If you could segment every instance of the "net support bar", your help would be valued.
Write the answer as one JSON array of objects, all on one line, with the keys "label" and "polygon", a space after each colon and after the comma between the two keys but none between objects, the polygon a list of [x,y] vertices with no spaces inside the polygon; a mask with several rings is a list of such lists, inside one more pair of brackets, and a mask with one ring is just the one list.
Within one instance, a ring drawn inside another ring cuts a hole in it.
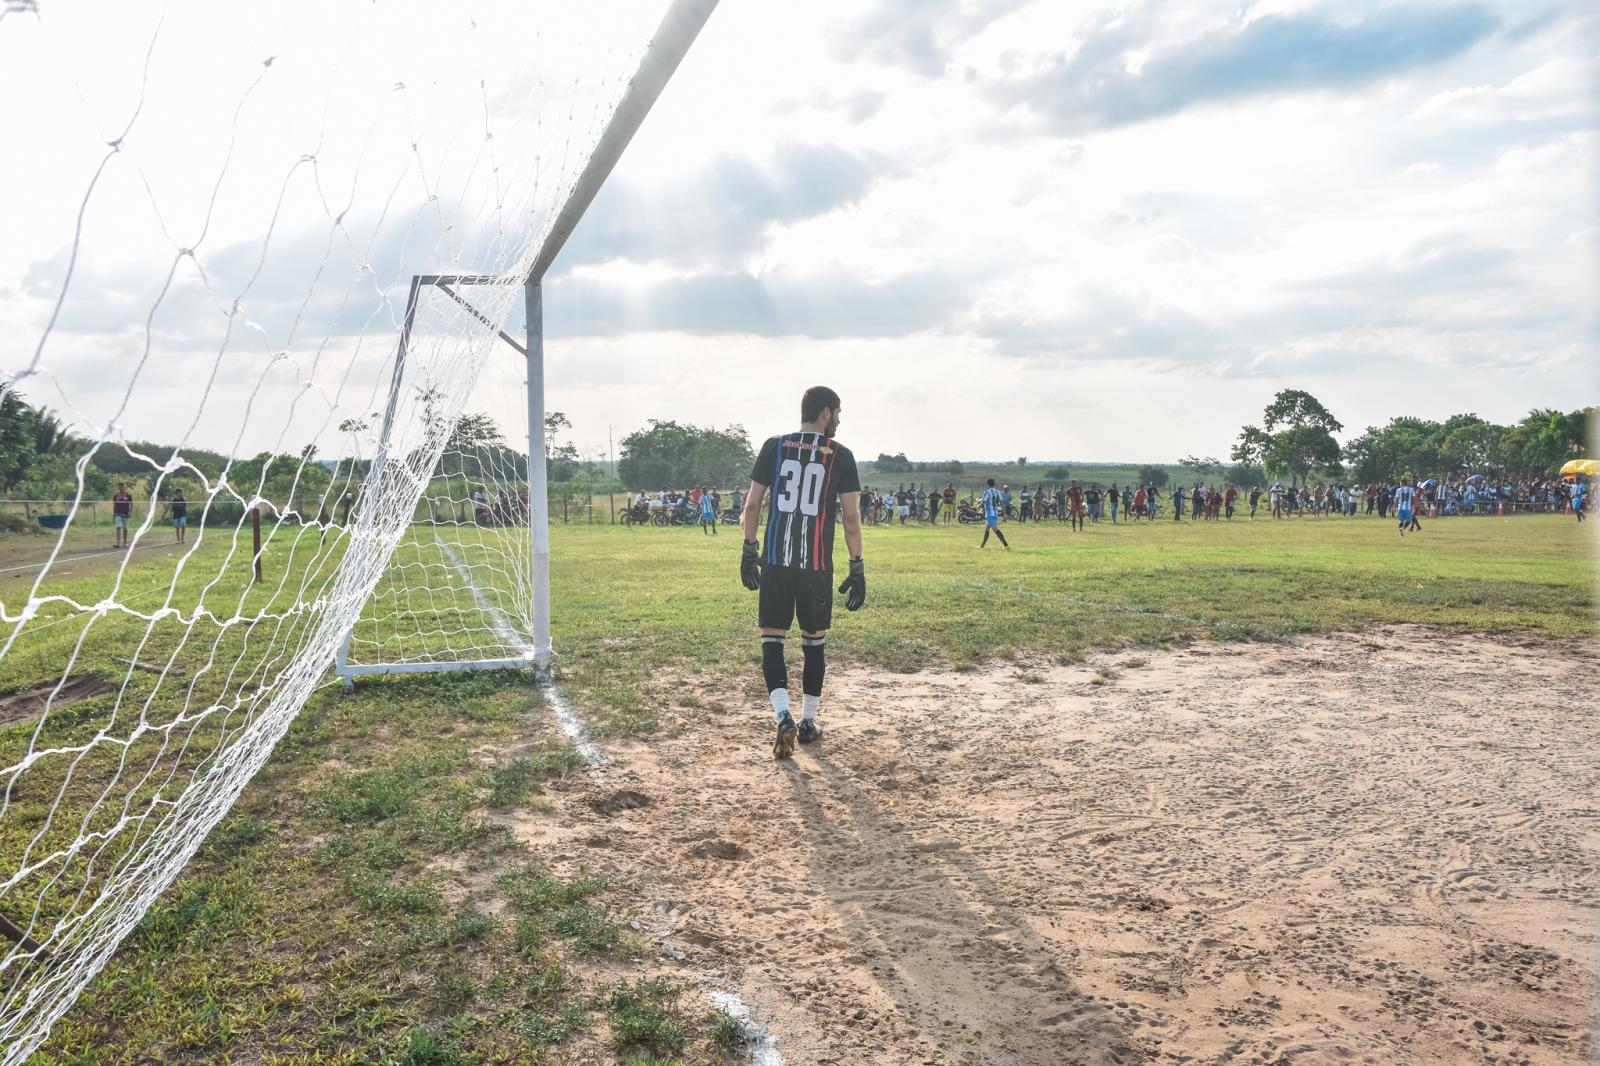
[{"label": "net support bar", "polygon": [[445,672],[481,670],[525,669],[530,666],[529,658],[504,658],[506,659],[463,660],[357,665],[345,664],[340,675],[347,680],[359,676],[379,676],[391,674]]}]

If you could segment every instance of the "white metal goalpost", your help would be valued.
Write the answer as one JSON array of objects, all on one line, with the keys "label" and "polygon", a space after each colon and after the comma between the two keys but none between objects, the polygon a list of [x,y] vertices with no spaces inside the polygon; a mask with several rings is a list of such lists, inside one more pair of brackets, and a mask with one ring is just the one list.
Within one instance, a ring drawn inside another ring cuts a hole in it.
[{"label": "white metal goalpost", "polygon": [[[542,281],[717,4],[717,0],[673,0],[626,90],[536,254],[525,278],[485,275],[415,275],[412,280],[373,466],[375,476],[389,459],[389,442],[397,403],[405,374],[407,349],[417,311],[419,294],[430,288],[441,291],[525,358],[527,414],[528,587],[531,593],[527,616],[530,625],[520,627],[483,599],[470,570],[456,557],[449,562],[505,643],[520,650],[519,654],[486,658],[444,658],[399,662],[351,662],[352,630],[347,631],[336,656],[335,670],[348,690],[356,677],[405,673],[530,668],[546,672],[553,657],[550,611],[548,493],[545,453],[545,391]],[[524,290],[525,342],[520,344],[480,311],[457,289],[520,284]]]}]

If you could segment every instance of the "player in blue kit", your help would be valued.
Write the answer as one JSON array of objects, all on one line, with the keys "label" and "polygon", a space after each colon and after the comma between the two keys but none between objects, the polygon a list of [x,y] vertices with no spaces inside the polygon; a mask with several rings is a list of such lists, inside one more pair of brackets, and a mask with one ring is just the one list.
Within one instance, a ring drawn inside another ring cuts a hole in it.
[{"label": "player in blue kit", "polygon": [[1411,484],[1402,484],[1394,490],[1394,504],[1396,508],[1400,535],[1403,538],[1408,528],[1414,524],[1414,508],[1416,500],[1416,490]]},{"label": "player in blue kit", "polygon": [[709,488],[703,489],[699,501],[699,521],[704,535],[709,529],[710,535],[717,535],[717,517],[715,507],[715,500]]},{"label": "player in blue kit", "polygon": [[984,536],[979,549],[985,547],[991,533],[998,538],[1001,544],[1009,551],[1009,545],[999,527],[1000,516],[1004,509],[1004,498],[1002,492],[995,487],[995,480],[989,477],[982,499],[984,511],[985,525]]}]

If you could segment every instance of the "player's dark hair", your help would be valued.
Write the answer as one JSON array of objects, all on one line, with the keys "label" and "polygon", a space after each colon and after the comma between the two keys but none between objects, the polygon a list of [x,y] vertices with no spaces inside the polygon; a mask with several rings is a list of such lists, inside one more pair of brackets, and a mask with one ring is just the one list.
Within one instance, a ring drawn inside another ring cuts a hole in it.
[{"label": "player's dark hair", "polygon": [[988,478],[986,483],[988,487],[994,487],[995,483],[995,479],[991,477],[992,478]]},{"label": "player's dark hair", "polygon": [[832,408],[836,410],[842,405],[839,396],[830,388],[821,385],[809,388],[802,396],[801,419],[802,423],[815,421],[825,409]]}]

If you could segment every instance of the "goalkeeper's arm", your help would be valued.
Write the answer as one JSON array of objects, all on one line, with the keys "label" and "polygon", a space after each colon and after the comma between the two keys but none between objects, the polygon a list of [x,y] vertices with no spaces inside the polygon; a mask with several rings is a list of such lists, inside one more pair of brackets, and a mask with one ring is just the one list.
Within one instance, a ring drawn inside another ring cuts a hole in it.
[{"label": "goalkeeper's arm", "polygon": [[850,559],[861,559],[863,552],[863,544],[860,509],[860,492],[847,492],[839,495],[844,536]]},{"label": "goalkeeper's arm", "polygon": [[863,547],[859,508],[859,492],[840,493],[840,503],[846,543],[850,555],[849,575],[837,591],[847,595],[846,610],[855,611],[864,605],[866,598],[866,582],[864,574]]},{"label": "goalkeeper's arm", "polygon": [[754,591],[760,588],[758,557],[758,543],[760,518],[767,487],[759,482],[752,479],[740,518],[740,526],[745,538],[740,563],[740,575],[742,584],[749,590]]}]

